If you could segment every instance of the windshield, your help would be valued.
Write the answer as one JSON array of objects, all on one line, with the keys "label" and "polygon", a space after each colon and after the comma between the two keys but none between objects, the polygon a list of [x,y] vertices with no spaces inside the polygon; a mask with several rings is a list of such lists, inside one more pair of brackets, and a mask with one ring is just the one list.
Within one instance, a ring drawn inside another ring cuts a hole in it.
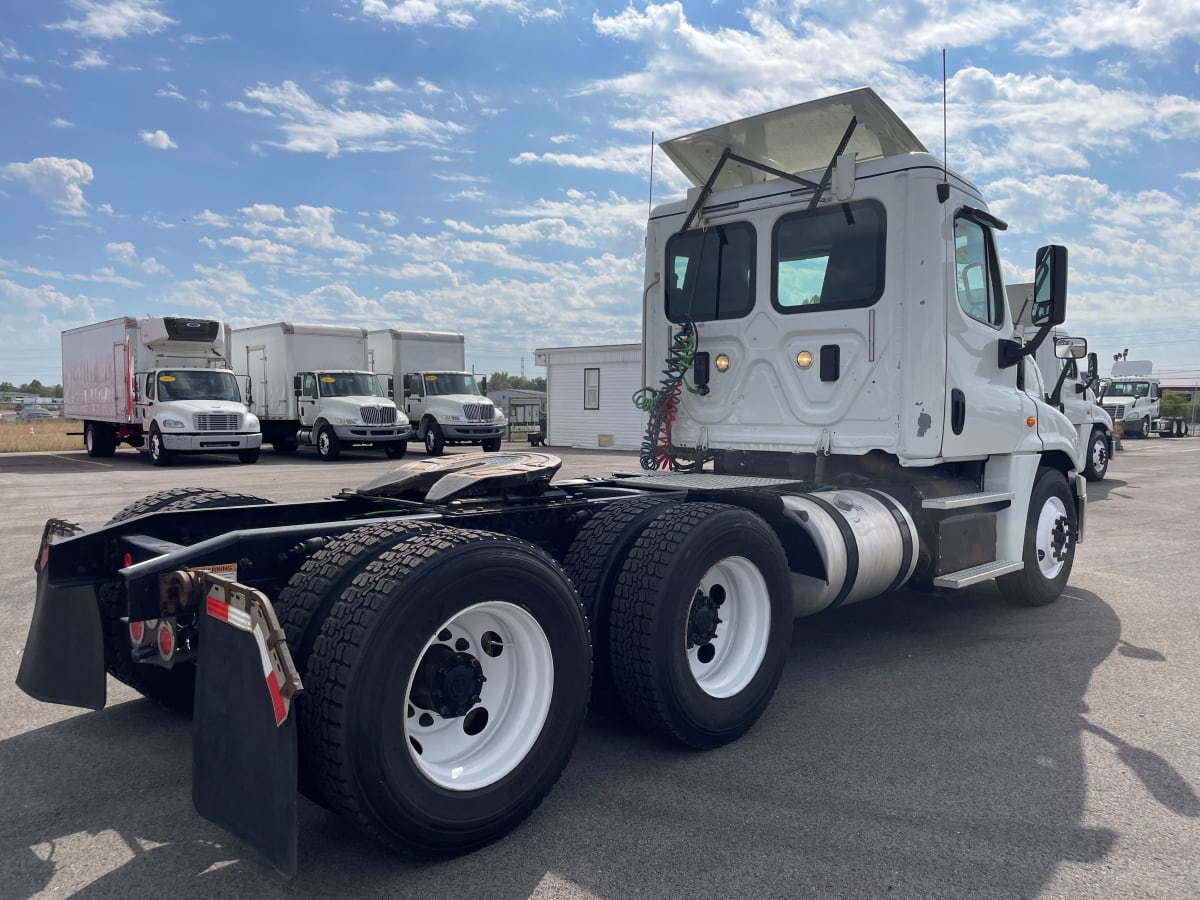
[{"label": "windshield", "polygon": [[365,396],[381,397],[385,396],[376,375],[368,372],[321,372],[317,377],[319,385],[320,395],[324,397]]},{"label": "windshield", "polygon": [[480,390],[473,375],[466,373],[428,373],[423,376],[426,396],[433,396],[459,394],[480,395]]},{"label": "windshield", "polygon": [[1140,398],[1149,396],[1149,382],[1141,381],[1136,382],[1114,382],[1109,388],[1107,392],[1108,397],[1115,396]]},{"label": "windshield", "polygon": [[213,400],[241,402],[241,394],[233,373],[200,369],[180,369],[182,370],[160,371],[157,376],[157,395],[160,400]]}]

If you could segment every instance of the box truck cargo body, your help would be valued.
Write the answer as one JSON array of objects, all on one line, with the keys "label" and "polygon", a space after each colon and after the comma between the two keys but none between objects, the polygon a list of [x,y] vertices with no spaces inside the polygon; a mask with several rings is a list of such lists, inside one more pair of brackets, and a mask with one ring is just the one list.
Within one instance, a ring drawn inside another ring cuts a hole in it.
[{"label": "box truck cargo body", "polygon": [[478,444],[486,452],[498,452],[507,421],[502,412],[481,392],[474,375],[465,370],[464,335],[457,333],[408,331],[386,329],[368,332],[368,350],[373,370],[389,380],[399,404],[406,413],[415,438],[423,442],[428,456],[440,455],[447,444]]},{"label": "box truck cargo body", "polygon": [[95,458],[112,456],[120,442],[144,450],[155,464],[167,465],[176,453],[236,453],[242,463],[256,462],[262,440],[258,420],[244,405],[241,388],[226,360],[228,329],[216,320],[175,317],[122,317],[62,332],[64,417],[81,420],[87,453]]},{"label": "box truck cargo body", "polygon": [[361,327],[280,322],[233,330],[231,341],[234,370],[249,379],[250,406],[260,419],[264,437],[278,453],[293,453],[300,445],[315,445],[322,460],[336,460],[344,446],[363,445],[380,446],[392,459],[404,456],[411,430],[375,374],[368,368],[366,331]]}]

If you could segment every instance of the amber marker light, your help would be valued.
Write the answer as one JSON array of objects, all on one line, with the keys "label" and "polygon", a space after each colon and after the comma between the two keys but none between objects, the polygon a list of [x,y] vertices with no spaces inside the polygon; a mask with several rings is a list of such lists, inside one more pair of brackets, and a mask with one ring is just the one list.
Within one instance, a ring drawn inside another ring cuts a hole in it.
[{"label": "amber marker light", "polygon": [[807,369],[812,365],[813,359],[812,353],[806,350],[802,350],[796,354],[796,363],[800,369]]},{"label": "amber marker light", "polygon": [[1036,417],[1031,416],[1026,419],[1027,426],[1033,428],[1036,424]]},{"label": "amber marker light", "polygon": [[730,365],[730,361],[727,355],[722,353],[717,355],[714,362],[715,367],[718,372],[724,372],[728,370]]}]

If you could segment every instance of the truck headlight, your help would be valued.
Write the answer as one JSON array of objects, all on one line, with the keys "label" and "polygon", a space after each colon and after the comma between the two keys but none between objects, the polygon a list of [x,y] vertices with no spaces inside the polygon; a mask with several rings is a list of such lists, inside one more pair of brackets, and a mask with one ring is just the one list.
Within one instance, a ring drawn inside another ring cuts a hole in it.
[{"label": "truck headlight", "polygon": [[330,417],[328,421],[335,425],[345,426],[357,424],[357,420],[352,418]]},{"label": "truck headlight", "polygon": [[446,415],[446,420],[457,422],[464,421],[463,417],[459,415],[450,414]]},{"label": "truck headlight", "polygon": [[252,414],[246,414],[245,419],[245,428],[248,430],[260,430],[260,423],[258,417]]},{"label": "truck headlight", "polygon": [[185,423],[179,420],[165,418],[161,421],[161,425],[165,428],[176,429],[182,429],[186,427]]},{"label": "truck headlight", "polygon": [[494,422],[498,424],[506,424],[506,418],[502,411],[497,408],[494,413]]}]

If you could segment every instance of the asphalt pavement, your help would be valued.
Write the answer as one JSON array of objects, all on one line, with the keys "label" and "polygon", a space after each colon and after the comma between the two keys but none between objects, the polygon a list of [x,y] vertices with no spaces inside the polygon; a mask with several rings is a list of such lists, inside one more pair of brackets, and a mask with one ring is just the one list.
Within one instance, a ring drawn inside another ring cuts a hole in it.
[{"label": "asphalt pavement", "polygon": [[[0,896],[157,897],[623,898],[832,897],[936,898],[1113,897],[1193,898],[1200,895],[1200,632],[1197,525],[1200,502],[1200,439],[1126,441],[1105,482],[1091,486],[1086,535],[1066,594],[1040,610],[1012,606],[989,584],[936,596],[907,591],[796,622],[790,659],[775,700],[750,734],[721,750],[697,754],[661,742],[626,724],[591,715],[570,764],[544,805],[514,833],[481,851],[440,863],[398,858],[321,808],[301,799],[299,876],[287,883],[236,840],[198,816],[190,803],[190,723],[110,680],[109,707],[93,713],[35,702],[13,684],[34,601],[34,555],[44,519],[57,515],[93,528],[134,499],[174,485],[204,485],[285,500],[318,498],[370,480],[395,464],[376,453],[347,452],[337,463],[265,453],[253,467],[213,457],[156,469],[131,450],[97,461],[80,452],[0,455],[0,532],[5,550],[0,592]],[[636,469],[636,453],[549,450],[563,456],[565,476]]]}]

